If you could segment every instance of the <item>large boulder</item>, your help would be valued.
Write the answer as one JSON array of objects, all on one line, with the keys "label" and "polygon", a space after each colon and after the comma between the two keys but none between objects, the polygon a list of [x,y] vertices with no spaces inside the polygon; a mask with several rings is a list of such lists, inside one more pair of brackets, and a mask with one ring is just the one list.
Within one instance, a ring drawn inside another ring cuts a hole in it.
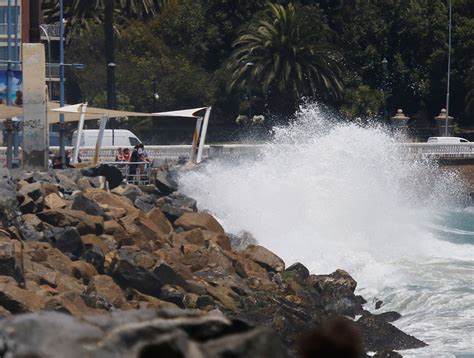
[{"label": "large boulder", "polygon": [[81,175],[88,177],[94,177],[101,176],[105,177],[109,187],[109,189],[113,189],[119,186],[123,181],[123,176],[121,172],[118,168],[114,166],[110,166],[106,164],[101,164],[96,166],[81,170]]},{"label": "large boulder", "polygon": [[207,213],[185,213],[175,221],[174,224],[175,227],[181,227],[185,230],[191,230],[196,228],[200,228],[206,230],[222,234],[226,234],[223,228],[215,218],[211,215]]},{"label": "large boulder", "polygon": [[398,350],[412,349],[424,347],[427,345],[418,339],[403,332],[386,321],[386,318],[366,313],[356,323],[363,338],[366,350],[371,351]]},{"label": "large boulder", "polygon": [[48,210],[38,213],[37,215],[39,219],[55,227],[64,228],[68,226],[72,226],[77,228],[81,235],[92,234],[102,235],[103,231],[104,221],[102,217],[88,215],[82,211],[65,209],[66,210]]},{"label": "large boulder", "polygon": [[269,271],[280,272],[285,269],[285,264],[283,260],[275,254],[263,247],[258,245],[249,245],[246,249],[241,252],[246,257],[256,262],[263,267]]},{"label": "large boulder", "polygon": [[95,201],[88,198],[81,194],[76,196],[75,197],[71,205],[71,209],[85,212],[86,214],[94,216],[104,216],[105,212],[104,209],[99,206]]},{"label": "large boulder", "polygon": [[86,290],[86,294],[91,295],[98,296],[108,302],[112,307],[122,309],[128,308],[128,304],[121,289],[113,280],[110,276],[104,275],[95,275],[91,280]]}]

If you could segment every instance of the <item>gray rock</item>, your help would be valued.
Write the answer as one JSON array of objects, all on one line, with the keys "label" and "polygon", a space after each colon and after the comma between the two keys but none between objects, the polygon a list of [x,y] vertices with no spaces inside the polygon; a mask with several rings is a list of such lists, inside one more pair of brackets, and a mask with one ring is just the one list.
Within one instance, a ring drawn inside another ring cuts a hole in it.
[{"label": "gray rock", "polygon": [[79,231],[74,227],[67,227],[63,229],[57,229],[55,235],[55,245],[58,249],[64,253],[68,253],[74,255],[74,256],[79,255],[82,250],[82,246],[81,237]]},{"label": "gray rock", "polygon": [[79,195],[75,196],[75,197],[72,204],[71,209],[75,210],[79,210],[84,212],[90,215],[97,216],[102,216],[106,215],[104,209],[99,206],[95,201],[89,199],[80,193]]},{"label": "gray rock", "polygon": [[149,196],[148,194],[137,197],[134,202],[135,206],[146,213],[147,213],[152,210],[156,207],[155,203],[155,199],[150,195]]}]

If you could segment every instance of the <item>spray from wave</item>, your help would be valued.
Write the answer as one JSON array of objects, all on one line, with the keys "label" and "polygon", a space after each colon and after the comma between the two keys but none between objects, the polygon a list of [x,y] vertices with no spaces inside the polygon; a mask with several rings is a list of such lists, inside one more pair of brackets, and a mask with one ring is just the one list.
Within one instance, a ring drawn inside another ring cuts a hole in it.
[{"label": "spray from wave", "polygon": [[472,253],[457,245],[436,239],[431,228],[436,225],[439,212],[452,207],[464,199],[464,183],[457,174],[444,172],[433,162],[408,160],[399,147],[400,138],[391,134],[381,126],[331,121],[321,111],[317,105],[306,105],[289,125],[274,128],[274,139],[266,144],[257,158],[234,160],[217,160],[183,176],[180,181],[184,192],[198,200],[200,208],[212,211],[229,232],[249,231],[260,243],[277,253],[289,264],[300,260],[314,273],[327,273],[341,267],[351,273],[365,288],[365,294],[375,294],[386,287],[395,287],[407,281],[406,270],[400,270],[400,262],[413,262],[438,257],[464,259],[468,260]]}]

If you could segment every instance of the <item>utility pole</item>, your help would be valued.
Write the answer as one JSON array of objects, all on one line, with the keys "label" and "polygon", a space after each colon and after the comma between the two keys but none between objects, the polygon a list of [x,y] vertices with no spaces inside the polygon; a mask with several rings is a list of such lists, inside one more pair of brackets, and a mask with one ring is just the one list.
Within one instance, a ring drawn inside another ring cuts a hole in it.
[{"label": "utility pole", "polygon": [[[65,103],[64,74],[64,13],[63,0],[60,0],[60,61],[59,65],[60,79],[60,107],[63,107]],[[62,159],[62,163],[65,163],[65,125],[64,114],[60,114],[59,130],[60,134],[60,138],[59,142],[60,146],[60,156]]]},{"label": "utility pole", "polygon": [[449,1],[449,9],[448,32],[448,58],[447,81],[447,85],[446,104],[446,108],[445,131],[445,135],[447,138],[448,134],[449,111],[450,89],[450,79],[451,57],[451,40],[452,18],[452,4],[451,0],[447,0]]}]

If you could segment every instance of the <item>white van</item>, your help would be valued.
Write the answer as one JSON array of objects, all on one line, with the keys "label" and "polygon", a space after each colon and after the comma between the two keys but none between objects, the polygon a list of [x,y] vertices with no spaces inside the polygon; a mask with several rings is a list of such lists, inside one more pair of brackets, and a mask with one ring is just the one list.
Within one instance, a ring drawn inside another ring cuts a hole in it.
[{"label": "white van", "polygon": [[463,138],[457,137],[429,137],[427,143],[438,144],[451,144],[468,143],[469,141]]},{"label": "white van", "polygon": [[[102,146],[111,146],[132,147],[142,142],[135,134],[128,130],[120,129],[105,129],[102,142]],[[80,146],[95,146],[96,144],[99,131],[98,129],[87,129],[83,130],[80,143]],[[74,131],[71,143],[74,146],[76,142],[77,135],[77,131]]]}]

